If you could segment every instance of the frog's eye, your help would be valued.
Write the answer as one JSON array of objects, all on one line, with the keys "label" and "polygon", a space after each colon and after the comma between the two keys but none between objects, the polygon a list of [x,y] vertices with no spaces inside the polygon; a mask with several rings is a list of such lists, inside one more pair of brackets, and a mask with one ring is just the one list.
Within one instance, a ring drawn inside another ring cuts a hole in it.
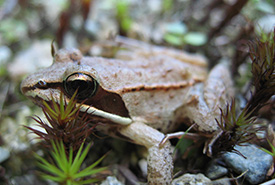
[{"label": "frog's eye", "polygon": [[73,73],[65,79],[64,83],[63,81],[64,88],[66,92],[69,96],[72,96],[77,90],[77,98],[80,99],[85,99],[90,97],[94,95],[97,89],[97,83],[91,76],[81,73]]}]

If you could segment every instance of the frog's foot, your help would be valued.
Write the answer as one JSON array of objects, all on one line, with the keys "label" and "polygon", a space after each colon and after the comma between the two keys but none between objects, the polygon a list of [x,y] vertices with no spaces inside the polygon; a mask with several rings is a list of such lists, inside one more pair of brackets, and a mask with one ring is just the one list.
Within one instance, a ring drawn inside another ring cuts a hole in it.
[{"label": "frog's foot", "polygon": [[210,138],[211,135],[205,135],[203,136],[199,134],[195,133],[187,133],[187,131],[185,132],[178,132],[167,134],[166,135],[162,140],[159,145],[160,147],[164,146],[164,145],[168,140],[176,138],[180,139],[183,137],[188,139],[192,139],[194,141],[201,139],[205,139],[206,141],[203,149],[203,153],[207,155],[208,157],[212,157],[213,155],[212,148],[217,139],[223,134],[223,132],[222,130],[218,130],[214,135],[215,136]]},{"label": "frog's foot", "polygon": [[181,132],[170,133],[165,135],[165,136],[159,144],[160,147],[164,146],[164,145],[168,140],[172,139],[177,138],[179,139],[183,137],[185,138],[194,139],[200,137],[200,135],[195,133],[187,133],[197,124],[194,124],[192,125],[184,132],[181,131]]},{"label": "frog's foot", "polygon": [[183,137],[188,139],[197,140],[203,138],[205,138],[199,134],[195,133],[178,132],[177,132],[173,133],[170,133],[165,135],[165,136],[161,141],[159,144],[159,147],[163,147],[167,141],[170,141],[168,140],[176,138],[181,139]]},{"label": "frog's foot", "polygon": [[118,131],[119,133],[133,141],[134,143],[145,146],[148,150],[149,154],[147,159],[148,163],[148,184],[152,185],[167,184],[171,184],[172,178],[173,169],[172,152],[170,142],[166,142],[163,147],[159,147],[159,144],[164,137],[164,134],[150,127],[143,123],[138,122],[134,122],[127,126],[121,127]]},{"label": "frog's foot", "polygon": [[213,152],[212,148],[214,144],[217,140],[223,133],[223,131],[222,130],[218,130],[214,135],[214,137],[213,137],[205,143],[203,150],[203,153],[207,155],[209,157],[213,157]]}]

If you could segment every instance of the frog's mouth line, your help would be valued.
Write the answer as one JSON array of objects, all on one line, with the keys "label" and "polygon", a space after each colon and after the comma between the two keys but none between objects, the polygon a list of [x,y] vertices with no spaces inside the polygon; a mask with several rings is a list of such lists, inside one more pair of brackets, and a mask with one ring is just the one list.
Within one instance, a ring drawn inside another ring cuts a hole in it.
[{"label": "frog's mouth line", "polygon": [[[122,125],[128,125],[132,123],[132,119],[127,117],[123,117],[115,114],[109,113],[105,111],[103,111],[92,106],[78,103],[75,105],[79,106],[80,104],[80,111],[94,116],[98,116],[106,119],[111,121],[112,122]],[[25,95],[30,99],[36,104],[39,106],[41,106],[43,100],[48,101],[46,102],[50,101],[50,97],[46,97],[48,98],[46,100],[45,97],[42,97],[41,94],[31,93],[25,92]],[[56,101],[59,105],[60,101],[59,98],[55,98],[53,97],[55,102]],[[65,101],[67,101],[66,99]]]},{"label": "frog's mouth line", "polygon": [[[80,106],[80,111],[85,112],[87,112],[89,114],[94,115],[105,118],[115,123],[122,125],[128,125],[132,123],[132,119],[125,117],[120,116],[106,112],[90,106],[84,104]],[[77,105],[79,105],[78,102]]]}]

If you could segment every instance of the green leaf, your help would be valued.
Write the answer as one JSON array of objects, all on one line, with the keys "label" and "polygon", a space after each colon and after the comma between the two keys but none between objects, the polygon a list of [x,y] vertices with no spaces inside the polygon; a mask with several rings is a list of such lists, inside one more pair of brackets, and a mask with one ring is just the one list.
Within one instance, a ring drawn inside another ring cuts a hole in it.
[{"label": "green leaf", "polygon": [[[82,159],[84,154],[81,154],[83,147],[84,144],[82,143],[75,157],[71,167],[73,171],[73,173],[76,173],[79,169],[82,163],[80,160],[81,156],[82,157]],[[88,144],[88,146],[86,148],[91,145],[92,144]],[[85,154],[84,158],[87,156]]]},{"label": "green leaf", "polygon": [[55,166],[51,164],[41,157],[37,155],[34,156],[41,162],[38,162],[37,164],[40,168],[45,170],[46,171],[51,172],[49,173],[55,174],[59,176],[63,176],[63,172],[60,170]]},{"label": "green leaf", "polygon": [[173,6],[173,0],[163,0],[162,3],[162,9],[164,12],[167,11],[171,10]]},{"label": "green leaf", "polygon": [[165,31],[170,34],[181,36],[185,34],[187,32],[187,28],[185,24],[181,22],[172,22],[174,23],[170,23],[165,26]]},{"label": "green leaf", "polygon": [[98,173],[107,169],[107,167],[102,167],[100,168],[94,169],[90,168],[86,168],[75,175],[74,178],[77,178],[75,179],[79,178],[92,175]]},{"label": "green leaf", "polygon": [[84,160],[87,155],[91,145],[91,143],[89,143],[87,147],[82,151],[84,144],[85,143],[82,143],[74,159],[73,156],[73,151],[72,146],[70,149],[68,158],[66,155],[65,148],[63,143],[58,141],[57,142],[51,141],[53,150],[51,154],[55,161],[57,166],[48,162],[37,154],[35,154],[35,156],[38,160],[39,161],[37,165],[42,169],[54,175],[50,175],[42,173],[41,172],[41,176],[46,179],[52,180],[64,184],[66,181],[66,184],[80,184],[92,182],[96,182],[98,180],[96,179],[91,179],[83,181],[77,181],[77,179],[95,174],[103,170],[108,169],[105,167],[100,168],[96,169],[92,169],[96,166],[103,160],[106,155],[105,155],[89,166],[83,170],[79,172],[80,167]]},{"label": "green leaf", "polygon": [[273,144],[268,140],[270,139],[267,139],[269,146],[270,146],[272,151],[271,152],[265,149],[266,148],[261,148],[262,150],[271,155],[274,157],[275,157],[275,146],[273,146]]},{"label": "green leaf", "polygon": [[56,143],[52,142],[52,147],[53,145],[54,152],[51,152],[51,154],[55,160],[55,161],[60,169],[64,172],[68,171],[66,170],[67,164],[67,159],[63,143],[61,142],[63,141],[57,141]]},{"label": "green leaf", "polygon": [[[60,106],[58,106],[58,105],[54,98],[52,96],[52,101],[51,101],[53,104],[54,110],[56,113],[58,118],[59,115],[61,115],[60,110]],[[61,94],[62,94],[62,93],[61,92]]]},{"label": "green leaf", "polygon": [[181,145],[182,147],[183,143],[187,144],[182,140],[184,140],[184,136],[193,128],[193,125],[189,127],[184,133],[181,137],[179,141],[177,143],[175,147],[175,149],[179,149],[180,147]]},{"label": "green leaf", "polygon": [[125,31],[129,31],[132,25],[132,21],[133,22],[130,18],[124,18],[121,22],[121,28]]},{"label": "green leaf", "polygon": [[163,39],[168,43],[172,45],[178,46],[182,46],[183,44],[182,38],[176,35],[170,34],[171,33],[167,33],[165,34]]},{"label": "green leaf", "polygon": [[183,41],[187,44],[189,44],[195,46],[201,46],[205,44],[206,44],[207,40],[207,36],[203,33],[197,32],[189,32],[184,36]]},{"label": "green leaf", "polygon": [[129,2],[126,0],[119,0],[121,1],[117,1],[116,6],[118,16],[122,17],[126,15],[124,14],[128,14]]},{"label": "green leaf", "polygon": [[118,20],[121,24],[121,28],[125,31],[128,31],[131,27],[132,23],[132,19],[130,18],[129,11],[129,1],[125,0],[121,0],[116,2],[116,12],[117,10],[116,16]]},{"label": "green leaf", "polygon": [[261,150],[271,155],[271,156],[275,156],[275,154],[264,148],[260,148]]},{"label": "green leaf", "polygon": [[81,104],[79,104],[73,111],[74,106],[75,108],[76,102],[75,98],[77,94],[77,91],[75,91],[75,92],[71,98],[66,108],[65,114],[64,117],[70,117],[74,115],[80,108]]},{"label": "green leaf", "polygon": [[106,155],[105,155],[99,159],[91,165],[88,167],[84,169],[75,175],[75,178],[78,178],[83,177],[89,175],[91,175],[104,170],[107,168],[104,167],[100,168],[93,171],[92,169],[96,166],[104,159]]},{"label": "green leaf", "polygon": [[47,113],[52,117],[56,118],[56,120],[58,116],[58,112],[54,111],[49,105],[49,103],[48,105],[46,101],[43,101],[43,104],[46,108]]},{"label": "green leaf", "polygon": [[57,182],[63,182],[64,180],[64,178],[56,176],[49,175],[47,174],[42,174],[44,173],[40,174],[41,177],[47,180],[51,180]]},{"label": "green leaf", "polygon": [[[75,162],[77,160],[76,164],[76,168],[78,168],[79,170],[80,166],[86,157],[90,148],[91,144],[90,142],[88,145],[81,154],[79,158],[75,158]],[[82,146],[81,148],[80,146],[81,150],[79,149],[78,153],[79,152],[83,151],[82,150]],[[83,147],[83,144],[82,145]]]},{"label": "green leaf", "polygon": [[59,108],[58,108],[60,111],[61,120],[62,119],[66,118],[64,116],[64,106],[65,108],[64,103],[64,97],[62,92],[60,95],[60,101],[59,99],[60,103]]},{"label": "green leaf", "polygon": [[69,151],[69,158],[68,165],[71,166],[72,166],[73,156],[73,151],[72,146]]},{"label": "green leaf", "polygon": [[180,154],[184,154],[184,153],[188,147],[189,147],[194,143],[193,140],[189,139],[185,139],[181,140],[181,141],[179,145],[177,144],[178,147],[177,147],[179,150]]}]

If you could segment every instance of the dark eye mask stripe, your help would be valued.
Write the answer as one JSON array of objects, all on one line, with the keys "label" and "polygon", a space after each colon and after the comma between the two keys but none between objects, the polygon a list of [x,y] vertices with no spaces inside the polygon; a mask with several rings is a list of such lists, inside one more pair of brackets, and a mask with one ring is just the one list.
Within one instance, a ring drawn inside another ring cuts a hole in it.
[{"label": "dark eye mask stripe", "polygon": [[52,88],[56,89],[60,87],[62,87],[62,83],[48,83],[45,85],[40,85],[37,83],[36,85],[29,87],[23,87],[22,90],[23,93],[30,91],[32,91],[36,89],[45,89],[43,90],[47,89]]}]

